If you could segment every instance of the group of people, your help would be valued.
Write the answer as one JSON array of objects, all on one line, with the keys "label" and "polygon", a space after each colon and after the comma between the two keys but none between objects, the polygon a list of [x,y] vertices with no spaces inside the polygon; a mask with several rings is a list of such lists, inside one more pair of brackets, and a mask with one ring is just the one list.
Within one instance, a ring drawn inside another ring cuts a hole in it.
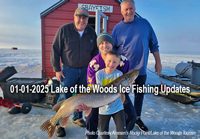
[{"label": "group of people", "polygon": [[[61,26],[58,30],[53,42],[51,54],[51,61],[53,68],[56,73],[57,80],[60,81],[60,84],[69,88],[78,85],[91,86],[97,84],[104,86],[118,77],[132,69],[139,69],[139,75],[135,81],[139,86],[143,86],[147,78],[146,71],[148,60],[149,51],[152,53],[155,59],[155,70],[158,76],[161,73],[162,67],[159,54],[158,43],[156,36],[149,22],[143,18],[139,18],[135,16],[135,4],[133,0],[124,0],[121,4],[121,12],[123,19],[114,28],[111,35],[105,32],[102,33],[97,36],[93,28],[88,25],[89,13],[84,7],[77,8],[74,14],[74,22]],[[148,129],[141,119],[142,107],[143,103],[144,93],[140,93],[134,92],[135,96],[134,105],[132,103],[127,92],[125,95],[125,100],[123,104],[119,98],[113,102],[99,108],[88,108],[84,104],[79,106],[78,110],[74,111],[73,123],[77,124],[82,127],[86,127],[86,133],[87,139],[97,139],[99,135],[89,133],[97,133],[98,128],[100,132],[108,132],[110,118],[113,117],[116,127],[117,132],[124,132],[129,133],[136,124],[142,131],[148,131]],[[58,122],[56,129],[56,136],[63,137],[66,135],[65,129],[61,127]],[[63,94],[60,94],[58,101],[59,102],[72,96],[72,93],[67,93]],[[117,135],[119,139],[127,139],[128,134]],[[86,109],[85,116],[86,121],[83,120],[83,116],[79,109]],[[100,138],[105,139],[109,138],[109,134],[100,134]],[[62,70],[60,66],[60,58],[62,62]]]}]

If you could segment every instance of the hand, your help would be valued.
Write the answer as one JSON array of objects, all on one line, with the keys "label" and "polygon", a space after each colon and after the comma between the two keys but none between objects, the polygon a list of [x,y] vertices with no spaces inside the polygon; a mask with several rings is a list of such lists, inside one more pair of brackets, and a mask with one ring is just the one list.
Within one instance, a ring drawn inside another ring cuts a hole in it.
[{"label": "hand", "polygon": [[161,59],[160,58],[159,51],[155,51],[157,52],[153,52],[153,55],[155,59],[155,64],[156,62],[155,67],[155,73],[156,71],[158,76],[159,76],[162,70]]},{"label": "hand", "polygon": [[155,68],[155,73],[156,71],[158,76],[159,76],[162,70],[162,66],[160,62],[157,63],[156,61]]},{"label": "hand", "polygon": [[75,109],[76,112],[79,112],[84,111],[89,109],[91,107],[89,107],[84,104],[80,104],[82,105],[79,105],[78,109]]},{"label": "hand", "polygon": [[64,79],[65,78],[64,73],[63,75],[62,71],[58,71],[60,72],[56,72],[56,76],[58,81],[62,82],[61,77],[61,75]]},{"label": "hand", "polygon": [[89,114],[90,115],[92,108],[89,108],[89,109],[85,111],[85,116],[86,118]]}]

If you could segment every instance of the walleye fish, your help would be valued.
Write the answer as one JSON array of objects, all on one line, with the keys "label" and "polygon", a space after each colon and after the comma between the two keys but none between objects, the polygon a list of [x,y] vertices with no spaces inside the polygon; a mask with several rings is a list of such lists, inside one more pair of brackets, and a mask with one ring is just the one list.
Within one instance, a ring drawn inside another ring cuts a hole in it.
[{"label": "walleye fish", "polygon": [[[112,102],[121,96],[121,101],[124,102],[125,100],[125,96],[124,94],[119,92],[119,91],[116,93],[99,93],[95,91],[97,93],[93,93],[92,89],[90,93],[88,93],[78,94],[60,102],[55,105],[52,109],[53,111],[57,111],[57,112],[52,119],[48,120],[41,125],[40,127],[43,131],[47,131],[49,138],[53,138],[52,137],[54,133],[57,122],[59,121],[59,123],[61,127],[65,127],[66,126],[69,119],[69,116],[73,113],[75,109],[77,109],[79,105],[84,104],[89,107],[93,108],[97,108],[101,106],[107,105],[108,103]],[[134,69],[119,77],[105,86],[103,87],[111,87],[109,86],[117,87],[118,91],[120,85],[123,86],[130,86],[137,77],[139,73],[139,70],[134,70]]]}]

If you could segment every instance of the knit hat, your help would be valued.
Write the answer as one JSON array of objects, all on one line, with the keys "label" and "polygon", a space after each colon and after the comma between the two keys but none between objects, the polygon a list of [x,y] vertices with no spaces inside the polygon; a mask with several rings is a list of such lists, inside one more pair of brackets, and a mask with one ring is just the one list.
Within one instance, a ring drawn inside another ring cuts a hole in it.
[{"label": "knit hat", "polygon": [[89,14],[87,9],[83,7],[78,7],[75,12],[74,15],[77,16],[84,16],[89,17]]},{"label": "knit hat", "polygon": [[113,45],[113,40],[111,35],[105,32],[104,32],[100,34],[99,35],[97,38],[97,47],[99,47],[99,44],[104,41],[107,41]]}]

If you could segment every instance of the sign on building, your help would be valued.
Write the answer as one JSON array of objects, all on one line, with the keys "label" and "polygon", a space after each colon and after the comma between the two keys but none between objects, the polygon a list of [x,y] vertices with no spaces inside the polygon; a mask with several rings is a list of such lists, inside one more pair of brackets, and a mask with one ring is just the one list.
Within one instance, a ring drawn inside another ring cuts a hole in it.
[{"label": "sign on building", "polygon": [[97,9],[102,12],[107,13],[113,13],[113,6],[103,5],[88,4],[78,3],[78,7],[82,7],[81,6],[86,8],[88,11],[95,12],[96,10]]}]

